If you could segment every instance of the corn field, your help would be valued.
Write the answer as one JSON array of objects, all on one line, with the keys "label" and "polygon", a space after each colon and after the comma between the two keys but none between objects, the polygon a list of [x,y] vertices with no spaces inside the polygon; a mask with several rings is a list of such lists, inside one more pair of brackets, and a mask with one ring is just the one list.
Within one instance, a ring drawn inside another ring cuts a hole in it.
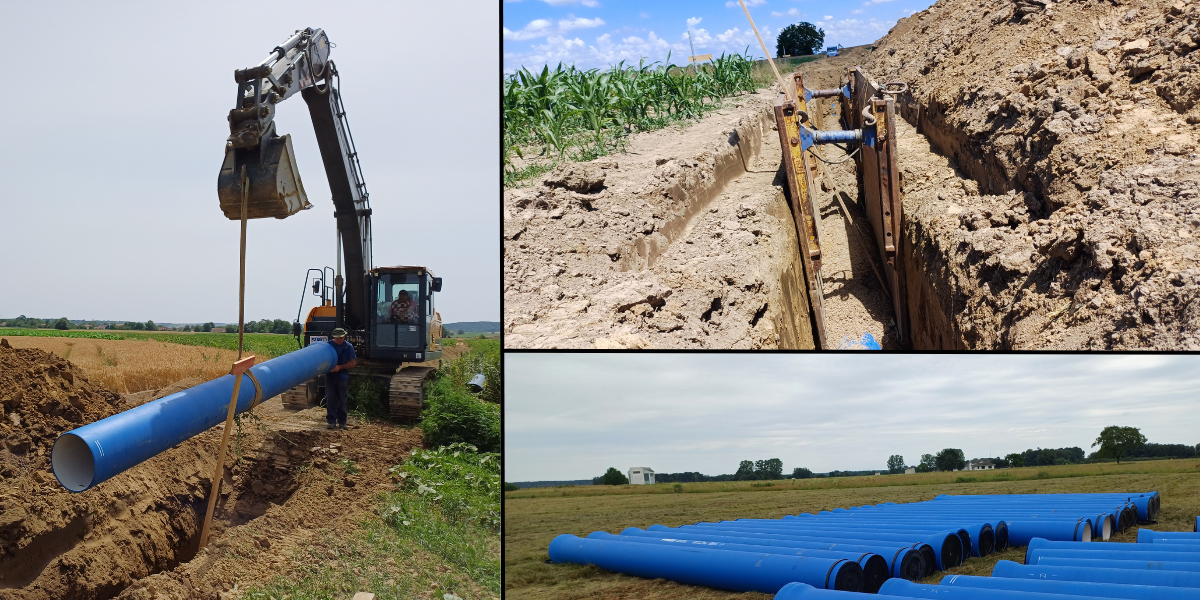
[{"label": "corn field", "polygon": [[502,81],[503,143],[505,185],[509,186],[549,170],[559,160],[589,160],[619,150],[628,134],[661,128],[673,122],[691,119],[698,120],[706,113],[720,107],[723,98],[746,92],[754,92],[758,87],[752,74],[754,62],[748,54],[721,55],[708,64],[684,67],[671,64],[669,54],[665,64],[657,62],[627,68],[623,62],[607,70],[582,70],[560,64],[552,71],[546,66],[538,74],[523,68]]}]

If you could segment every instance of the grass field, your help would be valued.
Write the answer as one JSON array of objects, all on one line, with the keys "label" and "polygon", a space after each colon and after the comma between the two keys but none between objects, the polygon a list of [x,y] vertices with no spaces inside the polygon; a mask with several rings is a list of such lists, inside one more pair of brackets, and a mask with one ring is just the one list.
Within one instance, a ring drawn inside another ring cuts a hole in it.
[{"label": "grass field", "polygon": [[[148,332],[113,330],[71,330],[0,328],[0,337],[41,337],[118,340],[151,340],[176,344],[217,348],[236,351],[238,340],[236,333],[171,332]],[[276,357],[299,348],[295,339],[289,335],[249,333],[243,336],[244,347],[248,352],[261,357]]]},{"label": "grass field", "polygon": [[[697,522],[741,518],[779,518],[784,515],[885,502],[913,502],[929,500],[940,494],[996,494],[1160,491],[1163,508],[1154,529],[1192,531],[1195,516],[1200,514],[1200,464],[1193,460],[1167,460],[1130,463],[1053,466],[1003,470],[980,476],[944,473],[766,482],[739,482],[682,484],[678,492],[672,483],[649,486],[585,486],[523,490],[505,493],[505,593],[509,598],[565,598],[724,599],[736,596],[757,600],[769,600],[770,595],[753,593],[741,594],[605,572],[597,567],[568,564],[546,564],[548,543],[558,534],[569,533],[583,537],[596,529],[616,533],[627,527],[646,527],[653,524],[675,526]],[[959,567],[933,575],[926,581],[933,584],[948,574],[988,575],[997,559],[1023,561],[1024,548],[1015,548],[980,559],[971,559]],[[1135,529],[1113,537],[1112,541],[1136,541]]]}]

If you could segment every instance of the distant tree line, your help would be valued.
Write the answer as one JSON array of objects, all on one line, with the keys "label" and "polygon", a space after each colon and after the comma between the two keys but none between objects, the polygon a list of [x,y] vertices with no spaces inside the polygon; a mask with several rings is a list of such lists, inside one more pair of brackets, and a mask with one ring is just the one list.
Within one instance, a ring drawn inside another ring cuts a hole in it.
[{"label": "distant tree line", "polygon": [[679,473],[655,473],[656,482],[663,483],[689,483],[719,481],[731,481],[735,479],[734,474],[728,474],[711,476],[696,472],[683,472]]},{"label": "distant tree line", "polygon": [[[10,319],[0,319],[0,323],[7,327],[35,329],[52,329],[66,330],[74,328],[95,328],[98,322],[93,321],[88,324],[73,323],[65,317],[54,319],[44,319],[32,318],[23,315]],[[266,333],[290,335],[293,331],[291,322],[280,319],[262,319],[258,321],[248,321],[245,325],[245,333]],[[106,325],[107,329],[134,331],[157,331],[159,327],[153,320],[142,322],[130,321]],[[174,328],[171,330],[190,332],[211,332],[215,325],[212,321],[203,324],[189,325]],[[227,326],[227,332],[236,333],[238,328],[234,325]]]}]

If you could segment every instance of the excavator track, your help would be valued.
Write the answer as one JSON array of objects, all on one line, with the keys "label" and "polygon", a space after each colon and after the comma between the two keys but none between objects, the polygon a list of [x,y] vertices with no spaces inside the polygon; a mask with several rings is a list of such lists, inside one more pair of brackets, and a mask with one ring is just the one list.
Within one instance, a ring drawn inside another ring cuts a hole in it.
[{"label": "excavator track", "polygon": [[414,421],[418,419],[424,404],[424,382],[431,379],[436,369],[432,367],[408,366],[399,370],[391,377],[388,392],[388,399],[390,415],[393,421]]}]

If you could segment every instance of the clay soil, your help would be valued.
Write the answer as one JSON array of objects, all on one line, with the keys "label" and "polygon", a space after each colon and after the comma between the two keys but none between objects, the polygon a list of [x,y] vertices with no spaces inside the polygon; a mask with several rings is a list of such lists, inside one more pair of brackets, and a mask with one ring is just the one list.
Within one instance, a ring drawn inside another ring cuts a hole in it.
[{"label": "clay soil", "polygon": [[[0,598],[19,600],[137,598],[235,598],[245,587],[293,574],[305,565],[293,561],[295,553],[323,555],[320,545],[335,543],[367,517],[377,494],[395,487],[386,471],[422,444],[420,430],[375,423],[355,424],[348,431],[331,431],[324,428],[324,408],[288,412],[274,399],[253,410],[258,419],[244,419],[241,439],[226,462],[222,490],[209,546],[196,553],[222,429],[219,425],[85,492],[74,494],[62,489],[51,472],[49,457],[53,442],[60,433],[180,389],[199,380],[185,381],[158,392],[118,395],[90,382],[78,367],[50,353],[35,349],[15,349],[0,341]],[[360,472],[350,475],[337,461],[351,459]],[[408,569],[394,574],[396,579],[409,576]]]},{"label": "clay soil", "polygon": [[[904,81],[910,90],[898,98],[903,227],[912,349],[1200,349],[1200,191],[1200,29],[1200,4],[1178,0],[942,0],[899,23],[874,45],[803,65],[810,89],[839,85],[845,67],[862,66],[877,82]],[[782,193],[777,132],[767,130],[747,172],[733,179],[703,212],[686,218],[685,233],[662,236],[658,262],[629,260],[630,248],[680,218],[670,187],[683,177],[717,177],[712,158],[737,124],[754,120],[775,97],[773,89],[729,101],[729,107],[694,124],[634,136],[630,153],[592,163],[605,169],[595,186],[568,192],[569,166],[531,187],[505,191],[505,344],[510,347],[660,347],[787,348],[774,319],[753,319],[760,310],[772,315],[780,292],[771,278],[789,259],[790,213],[768,209]],[[826,167],[819,191],[822,219],[827,348],[867,331],[895,348],[893,316],[868,263],[877,253],[869,239],[861,242],[834,199],[840,194],[859,227],[870,231],[856,204],[858,191],[852,162]],[[836,110],[822,102],[826,128],[836,128]],[[842,152],[824,146],[823,156],[836,161]]]}]

